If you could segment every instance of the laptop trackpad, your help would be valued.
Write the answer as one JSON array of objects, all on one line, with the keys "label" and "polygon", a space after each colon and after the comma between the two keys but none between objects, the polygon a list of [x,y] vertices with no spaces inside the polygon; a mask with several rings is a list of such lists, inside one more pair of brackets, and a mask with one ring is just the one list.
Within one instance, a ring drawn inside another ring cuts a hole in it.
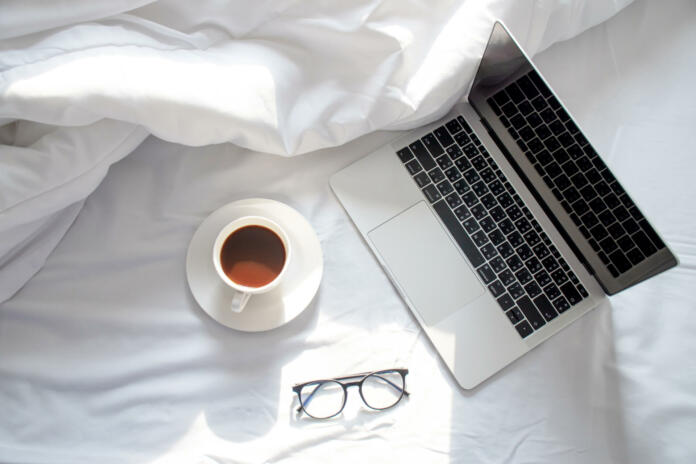
[{"label": "laptop trackpad", "polygon": [[389,270],[422,318],[429,325],[435,324],[483,294],[485,290],[474,273],[458,247],[454,243],[425,202],[421,202],[369,232],[368,236]]}]

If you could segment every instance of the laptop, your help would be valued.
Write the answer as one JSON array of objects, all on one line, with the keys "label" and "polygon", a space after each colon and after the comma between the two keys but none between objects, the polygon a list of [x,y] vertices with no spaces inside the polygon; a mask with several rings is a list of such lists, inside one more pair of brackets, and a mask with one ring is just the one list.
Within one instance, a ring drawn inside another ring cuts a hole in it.
[{"label": "laptop", "polygon": [[329,181],[332,189],[462,389],[471,389],[602,303],[606,297],[677,265],[676,258],[583,134],[577,124],[502,23],[496,21],[466,101],[458,104],[441,120],[412,131],[334,174]]}]

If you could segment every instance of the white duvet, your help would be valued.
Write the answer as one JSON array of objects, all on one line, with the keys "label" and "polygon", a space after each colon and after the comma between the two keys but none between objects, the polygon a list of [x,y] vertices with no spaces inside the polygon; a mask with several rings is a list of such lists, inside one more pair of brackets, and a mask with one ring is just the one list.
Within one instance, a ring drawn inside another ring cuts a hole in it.
[{"label": "white duvet", "polygon": [[532,54],[559,40],[566,39],[615,14],[631,0],[530,0],[408,1],[400,0],[220,2],[216,1],[66,0],[49,3],[8,0],[0,3],[0,229],[0,302],[12,296],[40,267],[80,211],[83,201],[104,178],[110,165],[130,153],[149,133],[169,141],[195,146],[228,142],[259,151],[289,156],[338,145],[375,130],[410,128],[443,114],[467,89],[495,18],[505,20],[526,50]]}]

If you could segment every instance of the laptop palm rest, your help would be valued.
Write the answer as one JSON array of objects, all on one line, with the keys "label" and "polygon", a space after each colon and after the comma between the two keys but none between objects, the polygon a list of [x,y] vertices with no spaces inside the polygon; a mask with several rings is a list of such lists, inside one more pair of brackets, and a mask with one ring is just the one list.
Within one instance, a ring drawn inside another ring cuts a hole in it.
[{"label": "laptop palm rest", "polygon": [[424,202],[420,202],[369,232],[368,236],[387,269],[425,323],[432,326],[484,294],[484,288],[479,282],[460,250],[452,241],[432,212]]}]

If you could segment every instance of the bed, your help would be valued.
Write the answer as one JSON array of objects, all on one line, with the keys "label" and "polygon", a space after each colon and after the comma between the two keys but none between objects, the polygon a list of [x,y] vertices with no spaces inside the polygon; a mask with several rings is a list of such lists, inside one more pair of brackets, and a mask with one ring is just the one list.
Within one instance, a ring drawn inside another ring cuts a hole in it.
[{"label": "bed", "polygon": [[[460,390],[327,186],[330,175],[424,119],[437,117],[436,99],[377,131],[356,127],[288,138],[243,138],[244,128],[198,140],[191,128],[181,127],[182,144],[158,138],[158,129],[116,119],[81,120],[83,142],[112,148],[83,173],[79,192],[62,184],[50,198],[42,190],[24,229],[7,226],[27,210],[3,209],[1,232],[27,239],[4,244],[1,272],[4,303],[0,304],[0,461],[6,463],[147,462],[217,463],[288,462],[564,462],[694,462],[696,458],[696,348],[693,286],[696,281],[696,185],[693,181],[696,114],[695,5],[688,1],[660,2],[638,0],[572,39],[556,42],[533,59],[604,158],[677,255],[681,265],[617,295],[474,390]],[[187,247],[198,226],[212,212],[233,200],[259,196],[283,202],[298,210],[313,226],[323,250],[324,272],[320,289],[309,307],[290,323],[268,332],[244,333],[219,325],[198,306],[187,285],[185,263]],[[353,391],[341,418],[320,422],[297,416],[292,384],[312,379],[394,367],[408,367],[407,383],[411,396],[389,411],[374,413],[366,410]],[[543,38],[517,24],[535,50],[565,38],[562,31]],[[41,157],[58,176],[65,165],[87,166],[80,157],[56,165]],[[74,128],[53,141],[57,149],[77,137]],[[292,157],[268,154],[290,145]],[[3,184],[6,202],[17,185]],[[41,111],[40,102],[25,111]]]}]

